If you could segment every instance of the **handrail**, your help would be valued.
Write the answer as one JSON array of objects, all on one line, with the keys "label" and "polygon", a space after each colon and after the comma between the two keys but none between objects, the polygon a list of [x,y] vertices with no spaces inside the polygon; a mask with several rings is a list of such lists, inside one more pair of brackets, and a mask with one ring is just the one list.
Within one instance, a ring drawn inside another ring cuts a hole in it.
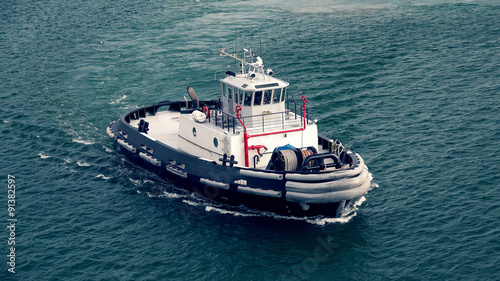
[{"label": "handrail", "polygon": [[244,141],[245,163],[245,167],[249,167],[249,155],[248,139],[258,137],[266,136],[276,134],[282,134],[300,131],[304,131],[306,128],[306,102],[309,102],[308,101],[305,96],[306,95],[302,95],[302,99],[303,105],[302,104],[301,108],[303,111],[303,124],[304,125],[299,128],[295,129],[284,130],[271,132],[265,132],[258,134],[251,134],[253,135],[248,134],[247,129],[244,123],[241,119],[241,115],[240,113],[242,109],[240,105],[236,106],[237,117],[241,125],[243,126],[244,130]]},{"label": "handrail", "polygon": [[[322,154],[317,154],[311,155],[304,159],[301,169],[301,171],[318,171],[323,170],[330,167],[335,167],[336,169],[340,168],[342,164],[338,157],[338,156],[333,153],[326,153]],[[325,158],[332,159],[333,163],[333,164],[329,163],[325,163]]]},{"label": "handrail", "polygon": [[[308,117],[307,118],[308,112],[301,107],[302,111],[293,111],[294,119],[297,120],[300,116],[302,120],[294,121],[290,121],[286,118],[292,111],[287,110],[278,112],[258,114],[256,115],[242,116],[240,115],[242,122],[246,124],[247,129],[252,131],[263,132],[270,131],[266,128],[277,128],[284,130],[287,125],[295,125],[306,126]],[[225,112],[217,107],[210,107],[209,110],[208,118],[209,123],[214,123],[215,125],[227,130],[229,133],[233,128],[233,134],[235,134],[238,126],[237,122],[238,118]]]}]

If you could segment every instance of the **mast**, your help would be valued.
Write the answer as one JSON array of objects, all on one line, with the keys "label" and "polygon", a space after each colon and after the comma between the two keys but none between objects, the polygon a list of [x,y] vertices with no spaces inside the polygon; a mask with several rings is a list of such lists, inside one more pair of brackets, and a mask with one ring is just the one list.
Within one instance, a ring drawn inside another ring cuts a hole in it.
[{"label": "mast", "polygon": [[[246,67],[248,67],[247,76],[247,78],[251,79],[255,78],[256,73],[260,74],[263,79],[266,79],[266,75],[264,75],[264,67],[262,59],[259,57],[257,57],[256,62],[248,62],[244,59],[238,58],[236,54],[232,55],[227,53],[224,48],[220,49],[219,56],[224,56],[232,58],[236,61],[240,61],[242,65],[242,69]],[[245,70],[242,70],[242,74],[245,74]]]}]

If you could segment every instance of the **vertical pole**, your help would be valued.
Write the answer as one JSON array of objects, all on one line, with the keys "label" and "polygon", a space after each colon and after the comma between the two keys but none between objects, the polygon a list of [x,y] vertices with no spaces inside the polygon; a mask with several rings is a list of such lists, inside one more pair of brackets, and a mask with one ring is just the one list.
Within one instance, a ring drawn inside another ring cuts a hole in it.
[{"label": "vertical pole", "polygon": [[260,115],[262,116],[262,132],[266,131],[265,130],[264,121],[264,114]]},{"label": "vertical pole", "polygon": [[237,105],[236,107],[237,117],[244,129],[244,144],[245,162],[245,167],[249,167],[248,150],[248,142],[249,136],[247,132],[247,129],[243,121],[241,120],[241,116],[240,112],[242,109],[240,105]]},{"label": "vertical pole", "polygon": [[303,112],[303,123],[304,123],[303,127],[305,130],[306,126],[306,102],[309,102],[306,98],[304,94],[302,96],[303,106],[302,104]]}]

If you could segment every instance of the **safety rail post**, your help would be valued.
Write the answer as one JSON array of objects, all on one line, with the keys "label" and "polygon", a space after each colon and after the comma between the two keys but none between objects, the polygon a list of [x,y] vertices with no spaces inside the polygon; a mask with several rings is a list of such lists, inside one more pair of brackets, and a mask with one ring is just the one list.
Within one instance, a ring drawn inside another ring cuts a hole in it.
[{"label": "safety rail post", "polygon": [[288,100],[290,99],[288,98],[290,95],[292,102],[293,100],[294,108],[295,119],[297,119],[297,104],[293,94],[291,92],[287,91],[286,96],[287,98],[288,108],[290,103]]},{"label": "safety rail post", "polygon": [[304,130],[306,127],[307,121],[308,121],[306,117],[307,117],[308,113],[306,113],[307,111],[306,102],[309,102],[305,96],[306,95],[302,94],[302,99],[303,105],[301,107],[302,111],[303,109],[302,117],[304,122],[303,125]]},{"label": "safety rail post", "polygon": [[266,131],[265,130],[264,121],[265,117],[264,119],[264,114],[260,115],[262,116],[262,132]]}]

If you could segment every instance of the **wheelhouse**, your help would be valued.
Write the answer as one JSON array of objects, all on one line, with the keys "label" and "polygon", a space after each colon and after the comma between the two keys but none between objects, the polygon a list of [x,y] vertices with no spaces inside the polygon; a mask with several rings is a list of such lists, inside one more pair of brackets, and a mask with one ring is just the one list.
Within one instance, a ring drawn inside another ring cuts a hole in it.
[{"label": "wheelhouse", "polygon": [[[273,77],[273,72],[270,68],[264,74],[262,60],[258,56],[256,62],[247,62],[234,56],[234,58],[243,62],[242,65],[241,73],[237,74],[231,71],[226,71],[226,77],[220,80],[221,84],[221,99],[224,112],[232,116],[236,116],[235,109],[237,105],[241,106],[241,116],[254,116],[258,115],[276,113],[285,111],[285,103],[288,83],[282,80]],[[226,54],[222,49],[221,54]]]}]

